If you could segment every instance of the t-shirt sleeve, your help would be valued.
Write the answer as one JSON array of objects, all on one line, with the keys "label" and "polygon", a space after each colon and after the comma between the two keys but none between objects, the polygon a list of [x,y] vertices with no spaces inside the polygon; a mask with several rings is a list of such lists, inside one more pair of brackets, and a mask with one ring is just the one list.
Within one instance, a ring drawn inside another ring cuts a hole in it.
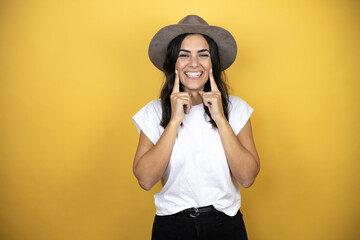
[{"label": "t-shirt sleeve", "polygon": [[161,104],[160,100],[154,100],[143,107],[140,111],[135,114],[132,118],[139,133],[140,133],[141,130],[149,139],[153,144],[157,144],[156,143],[160,137],[163,131],[163,127],[160,124],[162,114],[161,109]]},{"label": "t-shirt sleeve", "polygon": [[253,111],[253,108],[248,105],[244,100],[238,97],[234,96],[229,96],[230,100],[229,122],[235,134],[238,135],[238,134],[247,122],[249,119]]}]

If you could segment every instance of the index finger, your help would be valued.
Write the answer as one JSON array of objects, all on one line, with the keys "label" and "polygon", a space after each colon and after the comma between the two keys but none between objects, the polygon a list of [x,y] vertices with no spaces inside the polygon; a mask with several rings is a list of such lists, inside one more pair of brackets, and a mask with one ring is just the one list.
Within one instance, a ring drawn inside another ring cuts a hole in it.
[{"label": "index finger", "polygon": [[175,70],[175,79],[172,93],[176,93],[180,92],[179,81],[179,77],[178,72],[179,71]]},{"label": "index finger", "polygon": [[209,74],[210,81],[211,91],[217,91],[219,90],[215,81],[213,74],[212,69],[210,69]]}]

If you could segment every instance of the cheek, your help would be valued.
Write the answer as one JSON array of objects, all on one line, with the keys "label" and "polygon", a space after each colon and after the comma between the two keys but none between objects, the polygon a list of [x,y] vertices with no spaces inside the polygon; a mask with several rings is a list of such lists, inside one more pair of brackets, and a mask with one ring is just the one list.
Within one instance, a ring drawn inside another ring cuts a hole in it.
[{"label": "cheek", "polygon": [[186,64],[186,62],[184,60],[178,59],[175,64],[175,68],[181,70]]},{"label": "cheek", "polygon": [[204,61],[203,64],[204,68],[208,70],[209,70],[213,67],[212,66],[211,60],[206,60],[208,61]]},{"label": "cheek", "polygon": [[180,64],[181,66],[179,59],[178,59],[175,64],[175,69],[179,69],[178,70],[180,69]]}]

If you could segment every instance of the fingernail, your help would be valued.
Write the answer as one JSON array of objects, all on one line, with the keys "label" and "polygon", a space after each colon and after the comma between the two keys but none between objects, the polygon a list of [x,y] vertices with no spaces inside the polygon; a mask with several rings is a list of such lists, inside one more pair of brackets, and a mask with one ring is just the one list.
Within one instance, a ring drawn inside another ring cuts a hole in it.
[{"label": "fingernail", "polygon": [[210,72],[212,72],[212,68],[211,67]]},{"label": "fingernail", "polygon": [[178,74],[178,72],[175,68],[175,74]]}]

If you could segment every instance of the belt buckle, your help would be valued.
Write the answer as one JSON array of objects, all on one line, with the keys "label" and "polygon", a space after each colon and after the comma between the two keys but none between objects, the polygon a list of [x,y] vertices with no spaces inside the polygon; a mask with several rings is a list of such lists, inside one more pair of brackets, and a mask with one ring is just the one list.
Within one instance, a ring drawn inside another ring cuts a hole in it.
[{"label": "belt buckle", "polygon": [[194,211],[194,213],[189,213],[190,216],[194,218],[198,216],[199,214],[199,210],[197,208],[194,207],[190,209]]}]

